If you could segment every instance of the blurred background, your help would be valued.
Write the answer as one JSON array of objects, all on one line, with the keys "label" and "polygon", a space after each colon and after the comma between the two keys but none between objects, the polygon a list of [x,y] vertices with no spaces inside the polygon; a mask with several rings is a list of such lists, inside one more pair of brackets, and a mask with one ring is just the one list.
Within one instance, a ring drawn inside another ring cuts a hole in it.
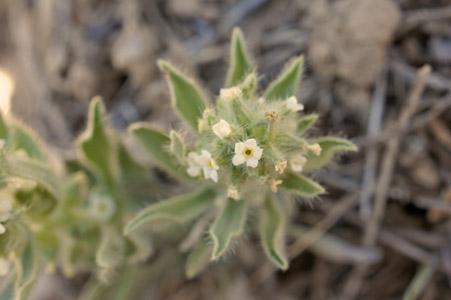
[{"label": "blurred background", "polygon": [[[168,88],[156,65],[157,58],[169,59],[202,83],[205,90],[212,95],[217,94],[224,81],[229,57],[229,39],[234,25],[242,28],[262,77],[260,81],[262,87],[275,77],[289,57],[305,54],[306,66],[299,98],[309,112],[319,112],[320,120],[313,133],[332,134],[350,138],[360,147],[359,153],[340,157],[315,176],[329,190],[327,195],[309,203],[302,203],[295,221],[310,228],[296,241],[290,241],[288,251],[293,258],[290,269],[283,273],[274,271],[265,257],[251,232],[224,262],[210,266],[200,277],[190,281],[183,277],[183,257],[177,258],[177,245],[172,245],[172,251],[155,253],[149,262],[153,267],[142,274],[136,299],[398,299],[418,295],[423,299],[451,299],[451,0],[116,0],[0,0],[0,108],[3,113],[11,113],[34,129],[52,147],[60,153],[72,152],[74,140],[85,126],[89,100],[97,94],[104,97],[113,126],[123,132],[131,122],[148,121],[164,128],[181,128],[170,106]],[[86,276],[65,279],[57,274],[43,276],[33,294],[32,299],[75,299],[86,280]],[[432,73],[427,79],[419,104],[412,106],[412,92],[416,70],[425,64],[432,65]]]}]

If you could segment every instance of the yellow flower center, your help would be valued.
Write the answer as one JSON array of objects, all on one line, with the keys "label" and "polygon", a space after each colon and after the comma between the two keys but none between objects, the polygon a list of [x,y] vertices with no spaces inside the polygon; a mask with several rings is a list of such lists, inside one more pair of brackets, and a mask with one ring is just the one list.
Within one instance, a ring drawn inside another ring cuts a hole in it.
[{"label": "yellow flower center", "polygon": [[253,156],[254,150],[251,148],[246,148],[244,151],[244,155],[248,158]]},{"label": "yellow flower center", "polygon": [[211,169],[215,169],[214,168],[212,160],[210,160],[208,161],[208,165]]},{"label": "yellow flower center", "polygon": [[108,209],[107,205],[104,203],[98,203],[97,206],[97,210],[100,212],[106,212]]}]

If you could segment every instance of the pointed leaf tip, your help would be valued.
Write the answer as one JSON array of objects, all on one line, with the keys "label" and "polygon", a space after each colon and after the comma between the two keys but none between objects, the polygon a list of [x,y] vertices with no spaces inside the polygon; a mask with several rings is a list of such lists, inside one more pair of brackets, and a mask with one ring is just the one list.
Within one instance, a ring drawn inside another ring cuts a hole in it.
[{"label": "pointed leaf tip", "polygon": [[175,110],[184,121],[196,132],[198,131],[198,119],[202,117],[202,113],[206,106],[207,101],[204,96],[201,90],[194,81],[168,62],[160,59],[157,63],[159,67],[166,75],[166,79],[170,88],[171,100]]},{"label": "pointed leaf tip", "polygon": [[247,215],[247,204],[245,200],[236,200],[228,198],[223,209],[216,219],[210,231],[210,234],[214,242],[214,247],[212,257],[213,261],[217,259],[225,253],[229,246],[232,239],[238,236],[242,233]]},{"label": "pointed leaf tip", "polygon": [[255,67],[249,54],[246,45],[244,37],[241,30],[237,27],[233,29],[232,35],[230,53],[230,63],[226,78],[226,87],[234,86],[239,84],[245,79],[247,75],[255,70]]},{"label": "pointed leaf tip", "polygon": [[191,220],[197,217],[205,211],[210,206],[215,194],[211,188],[204,188],[196,192],[178,196],[172,198],[158,203],[153,204],[144,209],[140,212],[128,223],[124,229],[124,234],[128,234],[144,224],[156,221],[167,220],[173,221],[179,223],[183,223]]},{"label": "pointed leaf tip", "polygon": [[280,187],[285,190],[293,193],[298,195],[310,198],[314,197],[325,192],[324,188],[320,185],[314,181],[306,177],[296,173],[292,172],[286,172],[282,179],[283,181]]},{"label": "pointed leaf tip", "polygon": [[261,241],[266,254],[271,261],[278,267],[283,270],[288,269],[288,263],[285,251],[285,217],[282,208],[275,198],[272,197],[267,199],[263,208],[260,223],[260,231]]},{"label": "pointed leaf tip", "polygon": [[298,86],[300,82],[303,69],[304,62],[304,58],[302,55],[296,58],[295,58],[288,62],[276,79],[269,85],[264,94],[264,97],[267,101],[271,101],[281,99],[285,99],[291,96],[295,96],[297,91]]},{"label": "pointed leaf tip", "polygon": [[359,149],[353,143],[345,139],[333,137],[325,137],[317,139],[311,141],[319,144],[321,148],[321,153],[317,156],[313,154],[309,154],[307,157],[307,162],[304,167],[303,170],[307,172],[316,169],[320,168],[327,164],[333,157],[334,155],[343,152],[352,151],[356,151]]}]

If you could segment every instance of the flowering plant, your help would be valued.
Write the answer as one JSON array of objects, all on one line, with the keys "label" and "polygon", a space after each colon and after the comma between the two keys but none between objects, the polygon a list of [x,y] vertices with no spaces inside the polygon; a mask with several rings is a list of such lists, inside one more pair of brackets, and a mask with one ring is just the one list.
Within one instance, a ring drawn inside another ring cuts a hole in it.
[{"label": "flowering plant", "polygon": [[[255,67],[247,51],[243,36],[239,29],[235,29],[232,36],[230,66],[227,74],[226,88],[221,89],[214,104],[207,99],[197,84],[167,61],[160,60],[157,65],[165,72],[170,89],[173,106],[183,120],[198,135],[196,144],[185,143],[182,135],[173,130],[167,135],[147,124],[131,124],[130,131],[159,165],[179,179],[198,186],[196,191],[153,204],[142,210],[125,228],[125,233],[130,234],[143,225],[167,220],[183,223],[197,221],[190,237],[192,251],[188,258],[187,269],[188,276],[194,276],[211,259],[216,260],[225,254],[233,241],[243,233],[250,209],[259,212],[259,233],[263,247],[269,259],[281,269],[287,269],[288,263],[284,249],[284,238],[291,205],[295,197],[313,198],[325,191],[320,185],[302,174],[324,166],[337,152],[356,151],[356,146],[344,139],[333,137],[310,138],[306,133],[318,117],[314,114],[303,114],[304,107],[295,98],[303,67],[303,56],[291,60],[276,79],[259,96],[258,79]],[[203,237],[199,226],[205,226],[214,217],[207,239]]]}]

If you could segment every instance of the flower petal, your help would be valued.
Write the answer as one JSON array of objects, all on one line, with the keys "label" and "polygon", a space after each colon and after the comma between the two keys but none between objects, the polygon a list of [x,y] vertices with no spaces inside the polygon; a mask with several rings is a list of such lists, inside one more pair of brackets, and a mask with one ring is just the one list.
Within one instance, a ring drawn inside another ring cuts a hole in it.
[{"label": "flower petal", "polygon": [[235,152],[236,154],[241,153],[243,152],[245,148],[245,144],[242,142],[238,142],[236,143],[235,144]]},{"label": "flower petal", "polygon": [[248,161],[246,163],[248,167],[252,167],[253,168],[257,167],[258,163],[258,160],[256,158],[252,157],[246,160]]},{"label": "flower petal", "polygon": [[254,155],[252,156],[258,160],[260,159],[262,155],[263,149],[257,146],[256,147],[254,150]]},{"label": "flower petal", "polygon": [[200,167],[192,166],[190,166],[187,170],[188,175],[192,177],[196,177],[200,175]]},{"label": "flower petal", "polygon": [[235,155],[232,160],[233,165],[237,166],[243,164],[246,160],[246,158],[241,153],[239,154],[235,154]]},{"label": "flower petal", "polygon": [[218,180],[218,172],[216,170],[212,170],[214,171],[211,171],[210,178],[215,182],[219,181]]},{"label": "flower petal", "polygon": [[251,139],[249,139],[244,142],[245,146],[250,148],[254,148],[257,147],[257,141],[253,138]]}]

